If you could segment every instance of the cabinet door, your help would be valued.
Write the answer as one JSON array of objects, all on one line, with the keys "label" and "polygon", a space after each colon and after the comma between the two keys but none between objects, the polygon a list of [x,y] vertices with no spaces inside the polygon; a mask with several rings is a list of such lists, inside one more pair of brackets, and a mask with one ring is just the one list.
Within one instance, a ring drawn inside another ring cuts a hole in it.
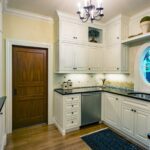
[{"label": "cabinet door", "polygon": [[113,45],[114,44],[119,44],[121,41],[121,24],[118,20],[117,22],[112,23],[106,26],[106,43],[107,41],[106,45],[109,46]]},{"label": "cabinet door", "polygon": [[103,62],[103,71],[107,73],[108,72],[109,72],[113,73],[118,72],[121,70],[121,45],[119,44],[117,45],[113,45],[109,47],[106,47],[103,52],[103,59],[104,57]]},{"label": "cabinet door", "polygon": [[77,31],[73,31],[77,33],[76,34],[77,40],[76,38],[77,42],[81,43],[85,43],[88,42],[88,26],[83,24],[81,25],[82,24],[78,24],[76,30]]},{"label": "cabinet door", "polygon": [[64,43],[60,44],[60,57],[59,55],[60,59],[60,63],[59,61],[60,69],[62,71],[73,71],[74,65],[75,54],[74,51],[74,45],[72,44],[67,43]]},{"label": "cabinet door", "polygon": [[84,25],[78,24],[77,23],[65,20],[61,21],[60,22],[60,41],[71,41],[77,43],[89,42],[88,41],[88,27]]},{"label": "cabinet door", "polygon": [[140,110],[136,110],[135,117],[135,127],[134,134],[137,139],[144,143],[148,145],[149,139],[148,141],[147,134],[150,133],[150,114],[142,111]]},{"label": "cabinet door", "polygon": [[71,41],[76,40],[76,34],[77,24],[73,23],[74,22],[64,21],[60,21],[60,41]]},{"label": "cabinet door", "polygon": [[119,127],[120,118],[120,114],[121,104],[120,100],[114,96],[109,94],[105,95],[105,121],[111,125],[115,127]]},{"label": "cabinet door", "polygon": [[87,46],[79,45],[74,45],[75,55],[75,68],[77,68],[76,71],[87,71],[88,69],[88,47]]},{"label": "cabinet door", "polygon": [[89,61],[88,59],[89,65],[89,71],[94,72],[92,71],[97,72],[102,70],[102,52],[103,52],[101,47],[89,47],[89,51],[88,49],[89,53]]},{"label": "cabinet door", "polygon": [[122,130],[129,135],[133,135],[133,131],[134,121],[134,115],[133,111],[130,110],[132,110],[132,106],[130,106],[123,104],[122,107],[122,118],[121,116],[122,120],[121,122],[122,124]]}]

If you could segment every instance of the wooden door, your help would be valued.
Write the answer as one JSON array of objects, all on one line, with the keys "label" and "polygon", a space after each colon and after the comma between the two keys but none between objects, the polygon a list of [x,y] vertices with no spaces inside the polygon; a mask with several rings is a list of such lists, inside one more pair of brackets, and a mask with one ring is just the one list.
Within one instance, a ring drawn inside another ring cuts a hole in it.
[{"label": "wooden door", "polygon": [[47,123],[47,119],[48,101],[47,103],[48,95],[48,66],[47,62],[48,58],[48,54],[47,49],[38,48],[26,47],[17,46],[13,46],[13,63],[12,61],[13,69],[13,121],[13,129],[29,126],[42,123]]}]

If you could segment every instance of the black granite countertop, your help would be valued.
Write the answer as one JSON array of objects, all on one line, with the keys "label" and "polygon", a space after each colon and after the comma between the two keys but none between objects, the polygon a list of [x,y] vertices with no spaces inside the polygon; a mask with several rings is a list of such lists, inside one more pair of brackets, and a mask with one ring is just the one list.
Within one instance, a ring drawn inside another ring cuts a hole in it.
[{"label": "black granite countertop", "polygon": [[2,96],[4,97],[0,97],[0,112],[1,112],[5,102],[6,98],[6,96]]},{"label": "black granite countertop", "polygon": [[108,87],[103,88],[101,87],[89,87],[87,88],[75,88],[71,90],[55,89],[54,91],[62,95],[78,94],[93,92],[105,92],[119,95],[128,97],[133,98],[140,100],[146,101],[150,102],[150,93],[148,94],[149,93],[144,94],[147,96],[142,96],[139,94],[133,94],[133,95],[129,93],[133,93],[135,92],[134,90],[124,89]]}]

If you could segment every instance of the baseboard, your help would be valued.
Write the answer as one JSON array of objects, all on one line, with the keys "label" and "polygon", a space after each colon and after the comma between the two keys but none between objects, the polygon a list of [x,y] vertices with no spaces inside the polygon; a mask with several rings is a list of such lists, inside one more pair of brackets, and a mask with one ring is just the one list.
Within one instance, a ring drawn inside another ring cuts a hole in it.
[{"label": "baseboard", "polygon": [[64,137],[66,134],[65,130],[62,129],[59,124],[55,119],[54,117],[54,123],[55,125]]},{"label": "baseboard", "polygon": [[4,150],[5,147],[7,142],[7,135],[6,134],[3,136],[2,143],[0,146],[0,150]]}]

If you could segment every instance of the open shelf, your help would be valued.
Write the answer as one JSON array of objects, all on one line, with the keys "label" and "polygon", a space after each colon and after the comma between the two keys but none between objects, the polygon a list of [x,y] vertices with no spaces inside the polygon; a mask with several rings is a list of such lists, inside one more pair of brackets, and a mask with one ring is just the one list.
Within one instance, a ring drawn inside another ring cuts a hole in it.
[{"label": "open shelf", "polygon": [[134,37],[130,38],[126,40],[122,41],[122,45],[123,44],[129,45],[134,43],[143,41],[150,40],[150,33],[146,33],[148,34],[144,34]]}]

